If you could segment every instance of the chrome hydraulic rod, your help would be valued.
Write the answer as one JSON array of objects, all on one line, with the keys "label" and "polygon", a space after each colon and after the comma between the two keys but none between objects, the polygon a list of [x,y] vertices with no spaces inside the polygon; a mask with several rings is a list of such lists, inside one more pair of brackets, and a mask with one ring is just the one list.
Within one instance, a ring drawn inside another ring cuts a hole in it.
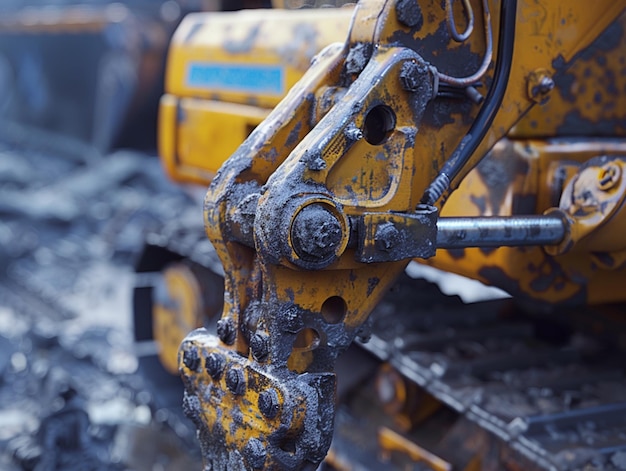
[{"label": "chrome hydraulic rod", "polygon": [[446,249],[473,247],[489,247],[533,245],[550,245],[557,244],[562,241],[568,230],[566,219],[558,214],[544,215],[515,216],[507,217],[442,217],[437,220],[437,248]]}]

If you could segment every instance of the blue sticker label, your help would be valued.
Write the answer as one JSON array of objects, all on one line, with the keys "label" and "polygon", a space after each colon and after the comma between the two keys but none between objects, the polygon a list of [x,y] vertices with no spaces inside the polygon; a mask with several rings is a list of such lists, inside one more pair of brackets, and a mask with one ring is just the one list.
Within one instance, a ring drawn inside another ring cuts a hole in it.
[{"label": "blue sticker label", "polygon": [[223,64],[194,62],[189,64],[187,72],[187,84],[191,87],[250,93],[269,94],[280,95],[284,94],[284,70],[280,67],[271,66],[249,65]]}]

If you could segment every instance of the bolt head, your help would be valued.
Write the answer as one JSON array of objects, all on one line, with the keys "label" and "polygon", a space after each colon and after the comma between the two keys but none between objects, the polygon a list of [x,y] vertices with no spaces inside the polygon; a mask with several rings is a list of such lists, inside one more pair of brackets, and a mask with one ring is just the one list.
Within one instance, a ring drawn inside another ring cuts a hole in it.
[{"label": "bolt head", "polygon": [[617,186],[620,181],[621,177],[621,170],[620,166],[614,163],[608,163],[602,167],[599,173],[597,185],[600,190],[604,191],[608,191]]},{"label": "bolt head", "polygon": [[401,234],[391,221],[386,223],[382,224],[377,228],[375,236],[376,246],[379,250],[386,251],[386,252],[390,251],[395,247],[401,242]]},{"label": "bolt head", "polygon": [[257,361],[262,362],[266,360],[268,356],[269,352],[269,337],[267,333],[263,332],[257,332],[250,338],[250,348],[253,356]]},{"label": "bolt head", "polygon": [[222,342],[228,345],[232,345],[234,343],[236,336],[236,331],[234,322],[232,318],[221,318],[217,323],[217,332],[218,336]]},{"label": "bolt head", "polygon": [[183,362],[186,367],[190,370],[195,372],[198,370],[201,361],[199,357],[197,349],[195,347],[191,347],[188,349],[183,351]]},{"label": "bolt head", "polygon": [[280,408],[278,393],[275,389],[268,389],[259,394],[258,403],[259,409],[264,416],[269,419],[274,419],[278,415]]},{"label": "bolt head", "polygon": [[364,69],[372,54],[373,50],[372,44],[360,42],[352,46],[349,51],[345,63],[345,72],[349,74],[359,74]]},{"label": "bolt head", "polygon": [[420,30],[423,24],[423,18],[420,6],[417,0],[398,0],[396,4],[396,12],[398,20],[401,23],[412,28],[414,27],[418,30]]},{"label": "bolt head", "polygon": [[545,76],[540,80],[539,86],[539,90],[541,94],[545,94],[549,92],[554,88],[555,84],[554,80],[551,77]]},{"label": "bolt head", "polygon": [[284,332],[292,333],[296,333],[300,331],[304,326],[303,321],[300,315],[300,312],[297,307],[292,305],[288,306],[282,306],[277,313],[277,316],[279,320],[279,324]]},{"label": "bolt head", "polygon": [[423,81],[424,75],[423,67],[412,61],[407,61],[403,63],[400,71],[399,76],[403,89],[407,91],[414,92],[419,91],[421,83]]},{"label": "bolt head", "polygon": [[238,395],[244,395],[246,387],[244,372],[241,368],[232,368],[227,371],[226,376],[226,384],[228,388],[233,394]]},{"label": "bolt head", "polygon": [[185,390],[182,404],[183,412],[185,416],[192,420],[194,423],[199,424],[201,421],[202,406],[199,398],[194,394]]},{"label": "bolt head", "polygon": [[265,462],[267,453],[264,444],[260,440],[255,438],[251,438],[244,449],[244,455],[247,461],[249,466],[253,469],[263,469]]},{"label": "bolt head", "polygon": [[320,204],[310,204],[299,211],[293,221],[291,232],[294,249],[299,256],[305,259],[310,260],[319,261],[332,258],[336,251],[342,240],[342,225],[335,215],[328,209]]},{"label": "bolt head", "polygon": [[351,141],[355,142],[363,138],[363,134],[362,130],[357,127],[354,123],[351,123],[345,128],[344,133],[345,137]]},{"label": "bolt head", "polygon": [[528,91],[529,97],[538,103],[543,103],[548,97],[550,92],[555,86],[554,79],[549,75],[549,71],[543,69],[539,69],[530,73],[528,79]]},{"label": "bolt head", "polygon": [[307,164],[307,169],[314,171],[320,171],[326,169],[326,163],[323,159],[321,153],[317,152],[313,152],[305,151],[305,155],[304,159]]},{"label": "bolt head", "polygon": [[206,357],[205,362],[205,367],[208,373],[212,378],[216,380],[220,378],[224,369],[225,365],[225,360],[223,356],[217,353],[213,352]]}]

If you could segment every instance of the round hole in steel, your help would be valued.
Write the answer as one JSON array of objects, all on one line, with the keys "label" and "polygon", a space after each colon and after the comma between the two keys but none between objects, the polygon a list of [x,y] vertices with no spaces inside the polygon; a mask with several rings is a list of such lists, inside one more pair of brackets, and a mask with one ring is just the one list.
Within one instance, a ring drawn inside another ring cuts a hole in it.
[{"label": "round hole in steel", "polygon": [[347,311],[347,305],[345,301],[342,297],[338,296],[332,296],[325,300],[321,308],[321,313],[323,318],[327,323],[332,324],[336,324],[342,321]]},{"label": "round hole in steel", "polygon": [[294,342],[293,347],[293,351],[297,351],[302,352],[307,351],[311,351],[315,349],[319,346],[320,340],[320,335],[315,329],[311,328],[305,328],[299,331]]},{"label": "round hole in steel", "polygon": [[395,127],[396,123],[396,118],[395,114],[391,108],[385,105],[377,105],[368,111],[363,124],[363,135],[367,142],[373,145],[379,145],[385,142]]}]

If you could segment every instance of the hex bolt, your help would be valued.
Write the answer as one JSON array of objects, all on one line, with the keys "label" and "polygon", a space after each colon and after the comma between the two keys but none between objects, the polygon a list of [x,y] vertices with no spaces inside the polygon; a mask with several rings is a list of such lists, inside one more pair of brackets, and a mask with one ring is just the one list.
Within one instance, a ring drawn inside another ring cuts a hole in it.
[{"label": "hex bolt", "polygon": [[196,348],[192,346],[192,347],[187,350],[184,350],[183,355],[183,362],[186,367],[193,372],[197,372],[201,361],[199,357],[198,352]]},{"label": "hex bolt", "polygon": [[555,84],[554,80],[550,77],[549,76],[546,76],[542,77],[539,83],[539,92],[542,94],[546,94],[552,90],[554,88]]},{"label": "hex bolt", "polygon": [[234,343],[236,335],[236,331],[233,319],[231,318],[221,318],[217,323],[217,334],[221,341],[228,345],[232,345]]},{"label": "hex bolt", "polygon": [[344,136],[349,140],[355,142],[363,138],[363,134],[362,130],[357,127],[354,123],[350,123],[345,129],[344,132]]},{"label": "hex bolt", "polygon": [[262,362],[266,360],[268,356],[269,352],[269,337],[267,333],[263,332],[257,332],[250,338],[250,348],[253,356],[257,361]]},{"label": "hex bolt", "polygon": [[277,313],[277,317],[279,320],[279,324],[281,328],[284,332],[292,333],[296,333],[302,329],[304,325],[301,317],[300,316],[300,312],[297,307],[293,306],[286,305],[281,307]]},{"label": "hex bolt", "polygon": [[254,469],[262,469],[265,463],[267,454],[264,444],[260,440],[255,438],[251,438],[248,442],[244,449],[244,455],[247,461],[249,466]]},{"label": "hex bolt", "polygon": [[600,190],[604,191],[608,191],[613,188],[619,183],[621,176],[621,170],[619,166],[613,163],[610,163],[603,166],[600,172],[597,185]]},{"label": "hex bolt", "polygon": [[312,171],[320,171],[326,169],[326,163],[323,158],[320,152],[310,152],[306,151],[304,159],[307,164],[307,168]]},{"label": "hex bolt", "polygon": [[528,89],[529,97],[539,103],[546,99],[550,91],[555,87],[555,83],[553,79],[549,74],[549,71],[542,69],[538,69],[530,74],[528,78]]},{"label": "hex bolt", "polygon": [[294,250],[299,257],[309,260],[320,261],[327,259],[333,256],[342,239],[342,226],[339,220],[331,211],[320,204],[310,204],[302,208],[294,218],[291,230],[291,236]]},{"label": "hex bolt", "polygon": [[414,92],[418,91],[423,80],[425,71],[423,66],[418,65],[416,62],[410,61],[405,61],[402,65],[399,75],[400,81],[403,89],[410,92]]},{"label": "hex bolt", "polygon": [[378,249],[383,251],[388,252],[398,245],[401,240],[401,236],[398,230],[392,222],[387,222],[378,226],[375,236],[375,244]]},{"label": "hex bolt", "polygon": [[232,368],[227,371],[226,376],[226,384],[228,388],[233,394],[238,395],[243,395],[245,392],[246,386],[244,374],[243,370],[240,368]]},{"label": "hex bolt", "polygon": [[373,51],[373,47],[372,44],[365,42],[358,42],[352,46],[349,51],[345,61],[345,72],[348,74],[360,74],[370,59]]},{"label": "hex bolt", "polygon": [[261,412],[266,418],[270,419],[274,419],[277,415],[279,413],[280,407],[279,399],[277,391],[272,388],[267,390],[266,390],[259,394],[258,403],[258,407]]},{"label": "hex bolt", "polygon": [[216,380],[220,378],[224,369],[225,365],[225,358],[221,355],[217,353],[213,352],[206,357],[205,362],[205,366],[206,370],[211,377]]},{"label": "hex bolt", "polygon": [[185,391],[182,403],[182,407],[184,415],[190,419],[195,423],[199,423],[201,419],[200,418],[202,411],[202,406],[199,399],[196,394],[192,393],[188,391]]},{"label": "hex bolt", "polygon": [[396,13],[399,22],[403,24],[419,31],[423,24],[423,17],[418,0],[398,0],[396,4]]}]

